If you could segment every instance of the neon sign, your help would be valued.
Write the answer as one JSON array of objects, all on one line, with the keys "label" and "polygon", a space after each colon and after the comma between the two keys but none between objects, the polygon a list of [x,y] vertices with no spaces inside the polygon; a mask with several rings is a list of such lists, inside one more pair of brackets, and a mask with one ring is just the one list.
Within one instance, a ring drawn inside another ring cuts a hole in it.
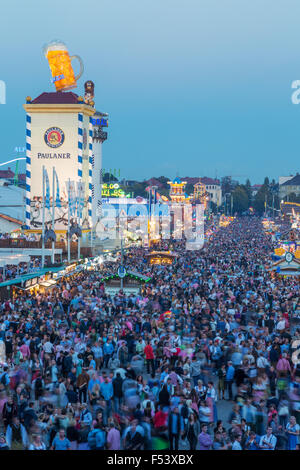
[{"label": "neon sign", "polygon": [[101,118],[94,119],[96,118],[92,118],[92,124],[94,125],[98,125],[104,127],[108,127],[108,120],[103,118],[99,119]]},{"label": "neon sign", "polygon": [[114,183],[108,184],[104,183],[106,184],[102,184],[102,196],[109,197],[126,197],[124,190],[121,189],[119,184],[118,183]]}]

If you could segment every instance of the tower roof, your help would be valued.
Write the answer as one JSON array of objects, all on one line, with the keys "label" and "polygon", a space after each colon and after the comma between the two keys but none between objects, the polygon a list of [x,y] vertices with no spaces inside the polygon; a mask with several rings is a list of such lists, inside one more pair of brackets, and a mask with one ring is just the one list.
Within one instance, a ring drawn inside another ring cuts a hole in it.
[{"label": "tower roof", "polygon": [[177,178],[174,178],[173,183],[177,184],[181,184],[182,182],[180,178],[179,177],[175,177]]},{"label": "tower roof", "polygon": [[30,102],[32,103],[30,104],[78,104],[78,95],[72,92],[44,92],[36,98]]}]

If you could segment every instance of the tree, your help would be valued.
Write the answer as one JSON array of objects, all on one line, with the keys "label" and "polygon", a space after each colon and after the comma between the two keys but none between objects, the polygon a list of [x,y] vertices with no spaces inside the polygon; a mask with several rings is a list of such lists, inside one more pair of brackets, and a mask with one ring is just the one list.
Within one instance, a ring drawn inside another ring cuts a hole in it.
[{"label": "tree", "polygon": [[108,172],[103,175],[103,180],[102,178],[103,183],[116,182],[118,182],[118,179],[111,173]]},{"label": "tree", "polygon": [[265,212],[266,208],[270,214],[272,212],[273,204],[274,202],[274,209],[279,209],[280,202],[278,193],[279,189],[279,185],[273,179],[271,183],[269,182],[269,178],[265,176],[264,183],[259,190],[256,195],[253,202],[253,206],[255,210],[258,214],[262,215]]},{"label": "tree", "polygon": [[194,188],[194,187],[191,183],[187,183],[185,187],[185,193],[187,193],[189,195],[193,194]]},{"label": "tree", "polygon": [[249,198],[246,190],[244,186],[242,185],[238,185],[234,190],[232,194],[233,202],[233,212],[241,213],[246,211],[249,207]]},{"label": "tree", "polygon": [[221,184],[222,194],[224,197],[226,193],[230,193],[233,191],[233,187],[232,180],[231,176],[226,176],[221,179]]},{"label": "tree", "polygon": [[215,214],[219,213],[218,212],[218,208],[217,204],[212,201],[210,201],[210,211]]},{"label": "tree", "polygon": [[255,196],[253,203],[254,208],[257,213],[261,215],[263,214],[266,209],[266,206],[272,205],[272,199],[273,197],[269,187],[269,182],[268,178],[265,178],[265,181]]},{"label": "tree", "polygon": [[165,187],[168,187],[167,182],[171,180],[170,179],[164,176],[159,176],[161,177],[155,178],[161,183],[165,185],[167,186]]},{"label": "tree", "polygon": [[247,194],[249,201],[249,206],[251,205],[252,201],[252,189],[251,184],[249,179],[247,179],[245,185],[243,185]]}]

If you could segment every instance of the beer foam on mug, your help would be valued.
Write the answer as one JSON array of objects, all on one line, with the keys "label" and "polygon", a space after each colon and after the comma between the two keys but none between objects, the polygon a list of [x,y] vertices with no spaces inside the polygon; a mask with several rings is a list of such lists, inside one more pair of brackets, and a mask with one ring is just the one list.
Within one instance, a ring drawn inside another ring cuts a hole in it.
[{"label": "beer foam on mug", "polygon": [[64,42],[63,41],[55,40],[51,42],[43,47],[43,50],[46,58],[49,51],[67,51],[67,48]]}]

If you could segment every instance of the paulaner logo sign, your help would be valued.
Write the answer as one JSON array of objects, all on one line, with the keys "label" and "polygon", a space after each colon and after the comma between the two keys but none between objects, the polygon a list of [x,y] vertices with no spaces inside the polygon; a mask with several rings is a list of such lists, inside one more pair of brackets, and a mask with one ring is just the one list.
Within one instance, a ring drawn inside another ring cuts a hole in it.
[{"label": "paulaner logo sign", "polygon": [[60,128],[56,127],[52,127],[48,129],[47,129],[44,135],[44,140],[47,145],[52,148],[56,148],[62,145],[65,139],[65,135],[63,131]]}]

